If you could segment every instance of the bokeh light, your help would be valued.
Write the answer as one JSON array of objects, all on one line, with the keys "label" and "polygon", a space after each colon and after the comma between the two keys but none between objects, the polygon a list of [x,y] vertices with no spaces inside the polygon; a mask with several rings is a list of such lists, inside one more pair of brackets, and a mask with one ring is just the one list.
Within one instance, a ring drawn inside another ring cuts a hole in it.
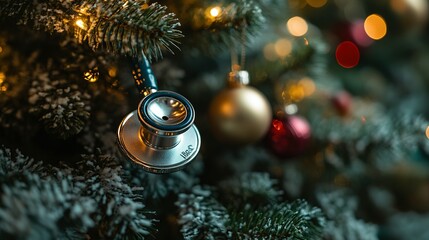
[{"label": "bokeh light", "polygon": [[292,43],[288,39],[284,38],[277,40],[274,46],[275,51],[278,56],[282,58],[283,58],[290,54],[292,50]]},{"label": "bokeh light", "polygon": [[429,10],[428,5],[428,1],[426,0],[390,0],[390,3],[392,8],[396,13],[404,15],[415,15],[411,17],[415,17],[424,19],[427,19],[428,12]]},{"label": "bokeh light", "polygon": [[351,26],[351,34],[354,41],[355,42],[360,46],[367,47],[372,44],[374,40],[369,37],[366,33],[364,27],[364,21],[362,20],[356,20]]},{"label": "bokeh light", "polygon": [[358,48],[353,42],[349,41],[344,41],[339,44],[336,49],[336,59],[339,65],[345,68],[352,68],[356,66],[359,62],[360,58],[360,53]]},{"label": "bokeh light", "polygon": [[269,43],[264,47],[263,51],[265,59],[267,59],[269,61],[276,61],[278,59],[278,55],[276,53],[275,47],[273,43]]},{"label": "bokeh light", "polygon": [[286,105],[284,109],[285,113],[289,114],[290,115],[296,114],[298,111],[298,106],[295,104],[290,104]]},{"label": "bokeh light", "polygon": [[91,83],[96,82],[98,80],[99,76],[98,68],[96,67],[93,69],[89,70],[83,74],[85,80]]},{"label": "bokeh light", "polygon": [[5,79],[6,79],[6,75],[2,72],[0,72],[0,92],[4,92],[7,91],[7,87],[4,83]]},{"label": "bokeh light", "polygon": [[309,77],[304,77],[297,83],[303,88],[305,96],[309,96],[313,94],[315,92],[316,88],[316,86],[312,79],[308,78]]},{"label": "bokeh light", "polygon": [[287,103],[294,102],[298,102],[302,100],[305,96],[305,92],[303,87],[301,85],[293,83],[290,84],[289,83],[283,91],[282,94],[283,101]]},{"label": "bokeh light", "polygon": [[111,77],[116,77],[117,75],[117,68],[115,67],[110,67],[108,70],[108,75]]},{"label": "bokeh light", "polygon": [[290,18],[287,22],[287,28],[290,34],[297,37],[302,36],[306,34],[308,30],[308,25],[306,21],[302,18],[298,16],[297,16]]},{"label": "bokeh light", "polygon": [[367,35],[371,38],[375,40],[379,40],[383,38],[386,34],[387,32],[387,27],[386,23],[382,17],[376,14],[372,14],[365,19],[364,26],[365,31]]},{"label": "bokeh light", "polygon": [[221,8],[218,6],[214,7],[213,6],[210,10],[210,15],[213,17],[218,17],[221,13]]},{"label": "bokeh light", "polygon": [[141,9],[144,10],[148,8],[149,8],[149,4],[147,3],[145,3],[141,5]]},{"label": "bokeh light", "polygon": [[86,30],[86,25],[83,20],[79,19],[77,19],[75,23],[78,27],[84,30]]},{"label": "bokeh light", "polygon": [[318,8],[323,7],[327,2],[327,0],[306,0],[307,4],[311,6],[311,7]]},{"label": "bokeh light", "polygon": [[2,72],[0,72],[0,83],[1,85],[4,81],[6,77],[4,73]]}]

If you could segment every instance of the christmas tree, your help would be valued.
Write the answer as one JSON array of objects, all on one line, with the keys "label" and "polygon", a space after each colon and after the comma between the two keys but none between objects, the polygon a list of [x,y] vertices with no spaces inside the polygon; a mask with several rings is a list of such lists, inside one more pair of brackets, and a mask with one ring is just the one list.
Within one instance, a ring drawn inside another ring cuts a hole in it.
[{"label": "christmas tree", "polygon": [[427,106],[429,89],[428,3],[424,0],[347,1],[343,0],[221,0],[217,1],[75,0],[1,0],[0,6],[0,235],[2,239],[359,239],[429,239],[429,112]]}]

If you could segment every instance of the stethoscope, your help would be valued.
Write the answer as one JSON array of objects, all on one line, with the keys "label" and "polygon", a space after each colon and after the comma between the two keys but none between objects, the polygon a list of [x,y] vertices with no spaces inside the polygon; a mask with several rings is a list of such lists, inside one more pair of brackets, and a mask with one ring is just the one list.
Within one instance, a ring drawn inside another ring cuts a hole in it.
[{"label": "stethoscope", "polygon": [[201,142],[201,138],[197,128],[194,124],[195,115],[195,111],[191,103],[183,96],[175,92],[163,90],[158,91],[157,82],[147,59],[144,56],[143,59],[133,61],[133,67],[132,71],[134,80],[139,91],[143,96],[136,110],[130,113],[123,119],[118,128],[118,140],[122,150],[133,162],[143,167],[146,171],[154,173],[168,173],[182,169],[195,158],[200,148]]}]

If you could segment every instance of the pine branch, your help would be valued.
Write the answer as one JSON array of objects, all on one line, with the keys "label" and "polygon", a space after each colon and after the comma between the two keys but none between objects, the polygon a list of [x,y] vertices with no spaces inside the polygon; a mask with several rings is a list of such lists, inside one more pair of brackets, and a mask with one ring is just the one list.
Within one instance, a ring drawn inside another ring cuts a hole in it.
[{"label": "pine branch", "polygon": [[29,102],[31,106],[30,113],[35,114],[44,125],[46,131],[54,136],[62,139],[66,139],[79,133],[83,128],[89,119],[91,106],[89,105],[90,95],[86,93],[82,93],[76,84],[71,84],[65,79],[61,79],[63,76],[58,76],[58,72],[54,71],[43,75],[39,75],[37,80],[32,82],[32,86],[29,91]]},{"label": "pine branch", "polygon": [[213,198],[211,189],[201,188],[199,185],[193,188],[191,193],[185,194],[179,194],[179,198],[176,204],[179,209],[179,224],[181,224],[181,232],[185,240],[195,240],[197,239],[204,240],[226,239],[227,235],[227,222],[229,217],[225,208],[218,201]]},{"label": "pine branch", "polygon": [[121,0],[108,1],[94,0],[87,1],[55,0],[50,0],[40,3],[36,1],[26,1],[18,3],[10,0],[0,5],[0,17],[13,17],[19,19],[16,23],[32,25],[37,29],[42,29],[51,32],[68,32],[74,35],[81,43],[86,42],[95,50],[100,49],[117,54],[136,57],[142,57],[142,51],[149,59],[153,58],[157,59],[162,57],[162,50],[166,49],[171,52],[173,48],[179,48],[177,39],[183,36],[178,28],[180,24],[173,13],[167,13],[166,7],[155,3],[148,5],[145,0],[130,0],[125,2]]},{"label": "pine branch", "polygon": [[424,240],[429,239],[429,228],[428,230],[429,222],[429,213],[422,214],[411,212],[407,212],[403,213],[398,213],[391,217],[388,221],[382,228],[381,238],[384,239],[407,240],[412,236],[413,240]]},{"label": "pine branch", "polygon": [[[202,52],[211,53],[216,53],[216,51],[222,51],[239,48],[244,42],[248,42],[252,36],[261,28],[265,19],[258,4],[250,0],[230,0],[226,1],[209,2],[201,1],[196,1],[189,4],[180,4],[175,1],[168,1],[167,5],[172,7],[178,15],[180,20],[184,27],[184,33],[188,36],[186,45],[190,46],[194,48],[197,46]],[[216,6],[220,8],[220,12],[218,16],[214,16],[210,15],[210,9]]]},{"label": "pine branch", "polygon": [[[420,134],[426,130],[427,122],[421,117],[417,117],[412,114],[380,113],[373,116],[369,116],[364,122],[360,119],[353,119],[346,121],[338,117],[323,117],[314,110],[309,118],[311,124],[313,129],[313,136],[322,145],[332,144],[334,152],[330,155],[339,155],[344,160],[360,159],[364,161],[372,162],[374,166],[384,169],[387,165],[406,159],[407,151],[417,148],[424,139],[424,135]],[[340,162],[334,165],[338,168],[343,168],[347,162]]]},{"label": "pine branch", "polygon": [[138,186],[145,190],[138,193],[144,198],[147,199],[156,199],[163,198],[171,194],[178,194],[185,191],[190,189],[197,184],[198,184],[199,180],[197,177],[202,171],[202,159],[197,159],[188,166],[184,170],[164,175],[159,175],[145,172],[142,168],[131,163],[125,165],[125,174],[130,183],[134,186]]},{"label": "pine branch", "polygon": [[250,207],[231,209],[228,210],[216,200],[216,194],[211,190],[197,186],[193,188],[191,193],[179,195],[179,199],[176,203],[179,209],[179,224],[181,224],[181,231],[185,239],[293,239],[321,239],[322,233],[322,229],[325,223],[325,219],[320,209],[312,207],[302,200],[299,200],[290,204],[285,203],[275,204],[260,208]]},{"label": "pine branch", "polygon": [[14,153],[9,149],[1,146],[0,151],[0,182],[4,181],[6,178],[17,177],[17,175],[21,175],[25,173],[30,172],[34,173],[37,172],[41,172],[43,168],[42,166],[42,162],[37,162],[33,159],[29,157],[24,155],[17,149]]},{"label": "pine branch", "polygon": [[377,226],[373,224],[364,222],[363,220],[357,219],[354,212],[357,210],[357,199],[353,197],[347,192],[343,190],[336,190],[334,191],[328,191],[318,192],[317,198],[322,208],[328,219],[323,235],[326,239],[341,240],[351,239],[356,240],[374,240],[378,239],[377,234]]},{"label": "pine branch", "polygon": [[135,194],[132,189],[124,180],[122,168],[116,160],[106,155],[99,153],[92,155],[84,155],[82,161],[76,164],[80,167],[73,171],[75,176],[74,181],[79,182],[84,182],[85,186],[83,190],[83,195],[92,198],[97,204],[97,212],[93,214],[96,224],[88,233],[94,238],[125,239],[140,239],[154,231],[153,226],[155,220],[147,217],[147,215],[154,215],[144,208],[141,197]]},{"label": "pine branch", "polygon": [[276,203],[279,199],[282,192],[275,188],[277,181],[269,177],[268,173],[258,173],[245,173],[237,177],[224,181],[219,184],[219,188],[222,193],[220,195],[222,202],[229,206],[233,208],[238,208],[246,206],[251,205],[252,207],[263,206]]},{"label": "pine branch", "polygon": [[300,239],[304,240],[311,239],[322,239],[322,229],[325,223],[325,219],[320,209],[309,206],[304,200],[299,200],[289,204],[283,203],[276,205],[263,208],[256,211],[253,209],[246,209],[241,212],[232,213],[228,226],[230,226],[230,230],[232,233],[233,239]]},{"label": "pine branch", "polygon": [[96,211],[97,207],[94,201],[90,198],[84,198],[80,196],[81,188],[72,182],[70,176],[64,175],[58,172],[58,179],[49,178],[43,179],[37,174],[32,174],[27,172],[22,175],[20,180],[16,179],[12,184],[2,184],[0,189],[1,193],[0,204],[0,235],[7,239],[50,239],[67,238],[72,234],[82,239],[84,236],[78,233],[84,232],[95,224],[90,216]]}]

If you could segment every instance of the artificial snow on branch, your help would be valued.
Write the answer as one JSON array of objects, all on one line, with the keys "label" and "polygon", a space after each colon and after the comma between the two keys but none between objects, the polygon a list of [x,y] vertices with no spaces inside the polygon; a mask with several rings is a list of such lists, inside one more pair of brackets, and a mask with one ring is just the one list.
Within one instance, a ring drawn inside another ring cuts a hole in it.
[{"label": "artificial snow on branch", "polygon": [[18,24],[31,24],[37,29],[42,29],[51,32],[70,32],[82,43],[87,42],[93,50],[100,49],[117,54],[136,57],[142,57],[142,52],[150,59],[158,59],[162,57],[162,50],[166,49],[171,52],[173,48],[179,48],[177,39],[183,36],[177,28],[181,25],[173,13],[167,13],[166,7],[156,3],[149,4],[144,0],[129,0],[125,1],[119,0],[110,1],[92,0],[87,1],[81,0],[76,1],[68,0],[50,0],[41,2],[27,0],[22,2],[10,1],[3,1],[0,7],[0,16],[3,20],[6,17],[15,19]]},{"label": "artificial snow on branch", "polygon": [[[301,239],[322,239],[322,230],[325,225],[325,217],[319,208],[311,206],[303,200],[297,200],[291,203],[278,202],[280,192],[273,187],[275,181],[269,178],[267,174],[259,173],[246,173],[239,177],[223,182],[219,191],[205,187],[195,186],[190,193],[181,193],[176,204],[179,209],[179,223],[181,227],[181,231],[185,239]],[[267,192],[262,192],[262,186],[269,188]],[[249,200],[247,204],[243,204],[242,200]],[[240,198],[236,195],[241,194],[246,195]],[[258,198],[262,202],[257,202]]]},{"label": "artificial snow on branch", "polygon": [[186,44],[190,46],[197,47],[203,52],[210,53],[215,53],[220,50],[223,51],[239,47],[247,42],[251,36],[255,34],[261,27],[265,20],[262,12],[258,4],[250,0],[234,0],[210,2],[196,1],[190,3],[184,4],[169,0],[166,4],[172,8],[177,14],[182,24],[188,42]]},{"label": "artificial snow on branch", "polygon": [[291,203],[282,203],[272,206],[268,206],[257,210],[251,209],[245,209],[244,211],[232,213],[230,221],[228,225],[231,229],[233,239],[262,239],[266,240],[273,239],[322,239],[322,230],[325,224],[325,219],[322,212],[319,208],[313,207],[303,200],[298,200]]}]

